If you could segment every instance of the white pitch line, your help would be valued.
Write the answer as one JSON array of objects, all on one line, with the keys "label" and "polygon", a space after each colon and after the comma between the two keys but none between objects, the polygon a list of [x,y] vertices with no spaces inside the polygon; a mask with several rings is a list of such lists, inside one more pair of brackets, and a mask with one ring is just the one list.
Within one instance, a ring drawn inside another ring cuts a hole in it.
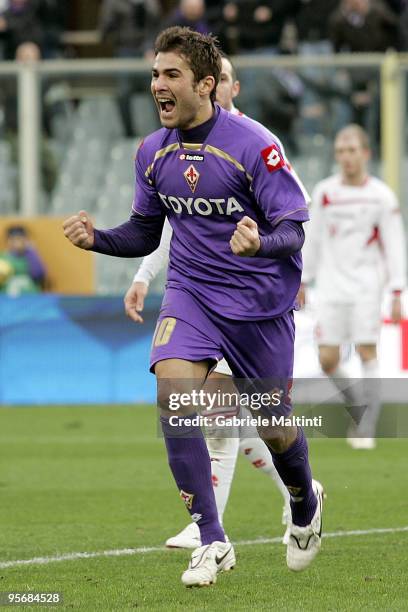
[{"label": "white pitch line", "polygon": [[[167,550],[164,546],[156,546],[154,547],[143,547],[90,552],[77,552],[69,553],[48,557],[37,557],[30,559],[4,561],[0,561],[0,569],[5,569],[18,566],[33,565],[43,565],[56,562],[107,557],[112,557],[129,556],[157,552],[161,552]],[[394,533],[408,532],[408,526],[403,527],[389,528],[376,528],[364,530],[357,530],[330,532],[323,534],[323,538],[329,538],[348,537],[370,535]],[[273,538],[262,538],[251,540],[244,540],[233,542],[234,545],[239,546],[266,544],[277,544],[282,542],[282,537],[275,537]]]}]

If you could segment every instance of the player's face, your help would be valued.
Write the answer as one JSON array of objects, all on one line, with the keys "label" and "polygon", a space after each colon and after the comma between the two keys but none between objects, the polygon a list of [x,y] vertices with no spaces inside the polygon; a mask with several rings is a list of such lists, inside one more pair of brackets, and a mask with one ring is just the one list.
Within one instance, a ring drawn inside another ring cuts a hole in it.
[{"label": "player's face", "polygon": [[338,136],[335,141],[335,158],[341,169],[341,172],[345,179],[354,179],[366,173],[368,160],[369,160],[369,150],[364,148],[358,135],[350,133]]},{"label": "player's face", "polygon": [[220,76],[220,80],[217,86],[216,93],[216,100],[223,109],[230,111],[233,105],[233,99],[238,95],[240,88],[240,81],[234,80],[232,72],[232,67],[230,62],[226,58],[222,58],[222,71]]},{"label": "player's face", "polygon": [[188,63],[183,56],[175,52],[157,53],[152,70],[151,91],[158,109],[161,124],[169,129],[174,128],[188,129],[200,124],[206,117],[202,118],[204,105],[209,104],[209,95],[211,90],[210,81],[214,82],[213,77],[207,77],[198,83],[194,83],[194,75]]}]

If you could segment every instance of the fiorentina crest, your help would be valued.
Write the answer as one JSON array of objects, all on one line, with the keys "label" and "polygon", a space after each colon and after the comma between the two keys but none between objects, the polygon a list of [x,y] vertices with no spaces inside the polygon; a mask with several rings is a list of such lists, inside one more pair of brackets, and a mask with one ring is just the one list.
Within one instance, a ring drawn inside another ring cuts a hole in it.
[{"label": "fiorentina crest", "polygon": [[191,163],[190,165],[187,169],[183,174],[190,188],[193,193],[195,192],[200,175],[199,173]]},{"label": "fiorentina crest", "polygon": [[183,501],[188,509],[192,509],[192,505],[194,497],[194,494],[188,493],[182,490],[180,490],[180,496]]}]

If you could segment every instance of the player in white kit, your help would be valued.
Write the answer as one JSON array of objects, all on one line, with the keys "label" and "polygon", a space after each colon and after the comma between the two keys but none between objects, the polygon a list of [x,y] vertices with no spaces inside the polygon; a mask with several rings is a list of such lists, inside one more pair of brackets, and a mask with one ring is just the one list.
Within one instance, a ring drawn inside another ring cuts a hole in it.
[{"label": "player in white kit", "polygon": [[[368,164],[370,156],[368,136],[360,126],[352,124],[342,129],[335,138],[335,156],[341,172],[318,183],[312,196],[311,220],[307,228],[304,249],[304,266],[299,301],[305,303],[305,287],[314,280],[317,294],[317,327],[316,332],[321,367],[337,386],[349,404],[366,406],[360,423],[349,432],[348,442],[353,448],[370,449],[375,448],[375,431],[381,408],[377,348],[381,318],[381,304],[385,285],[392,293],[392,321],[398,323],[401,319],[401,293],[406,283],[406,253],[403,224],[396,196],[384,182],[368,174]],[[361,360],[363,379],[361,396],[340,365],[340,348],[346,343],[354,343]]]},{"label": "player in white kit", "polygon": [[[254,430],[251,437],[244,437],[242,432],[237,432],[233,437],[207,437],[206,441],[211,459],[212,477],[219,519],[222,525],[224,512],[228,499],[236,463],[238,452],[242,453],[254,466],[272,479],[282,494],[284,501],[283,523],[290,524],[291,516],[289,501],[289,494],[273,463],[270,452]],[[139,313],[143,310],[144,301],[150,283],[164,266],[168,264],[172,228],[166,219],[159,247],[156,251],[144,258],[125,297],[125,312],[135,321],[141,323],[143,320]],[[234,114],[242,114],[233,104],[233,99],[238,95],[240,86],[231,62],[223,56],[220,81],[217,87],[216,100],[224,108]],[[177,535],[168,539],[165,545],[171,548],[196,548],[201,545],[199,529],[196,523],[192,522]],[[217,365],[214,371],[210,376],[211,380],[219,379],[226,392],[237,392],[232,385],[232,372],[224,358]],[[286,544],[289,533],[288,526],[283,540]]]}]

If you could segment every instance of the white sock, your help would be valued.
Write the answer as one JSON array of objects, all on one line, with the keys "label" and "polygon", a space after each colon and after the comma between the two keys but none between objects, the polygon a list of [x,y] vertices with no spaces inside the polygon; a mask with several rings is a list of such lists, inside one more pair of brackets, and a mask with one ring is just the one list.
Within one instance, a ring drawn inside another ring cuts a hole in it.
[{"label": "white sock", "polygon": [[351,379],[345,370],[339,365],[334,372],[330,374],[330,378],[342,394],[347,404],[351,406],[357,406],[361,405],[362,400],[360,391],[359,386],[355,379]]},{"label": "white sock", "polygon": [[238,453],[239,439],[236,437],[227,438],[220,437],[218,438],[207,438],[206,440],[209,453],[211,460],[211,468],[214,491],[217,509],[220,523],[223,524],[223,516],[229,496],[235,468]]},{"label": "white sock", "polygon": [[360,379],[351,379],[347,372],[339,365],[334,372],[330,376],[330,378],[342,395],[347,406],[347,410],[351,418],[349,430],[349,435],[355,435],[355,431],[367,410],[367,406]]},{"label": "white sock", "polygon": [[366,362],[362,361],[363,383],[364,398],[367,406],[367,409],[358,428],[358,433],[360,436],[375,437],[376,428],[381,410],[381,383],[379,369],[379,364],[377,359],[373,359]]},{"label": "white sock", "polygon": [[259,469],[272,479],[281,493],[284,499],[285,505],[289,505],[290,497],[287,489],[280,477],[275,467],[270,453],[265,443],[259,438],[243,438],[239,440],[239,450],[252,464],[255,468]]}]

